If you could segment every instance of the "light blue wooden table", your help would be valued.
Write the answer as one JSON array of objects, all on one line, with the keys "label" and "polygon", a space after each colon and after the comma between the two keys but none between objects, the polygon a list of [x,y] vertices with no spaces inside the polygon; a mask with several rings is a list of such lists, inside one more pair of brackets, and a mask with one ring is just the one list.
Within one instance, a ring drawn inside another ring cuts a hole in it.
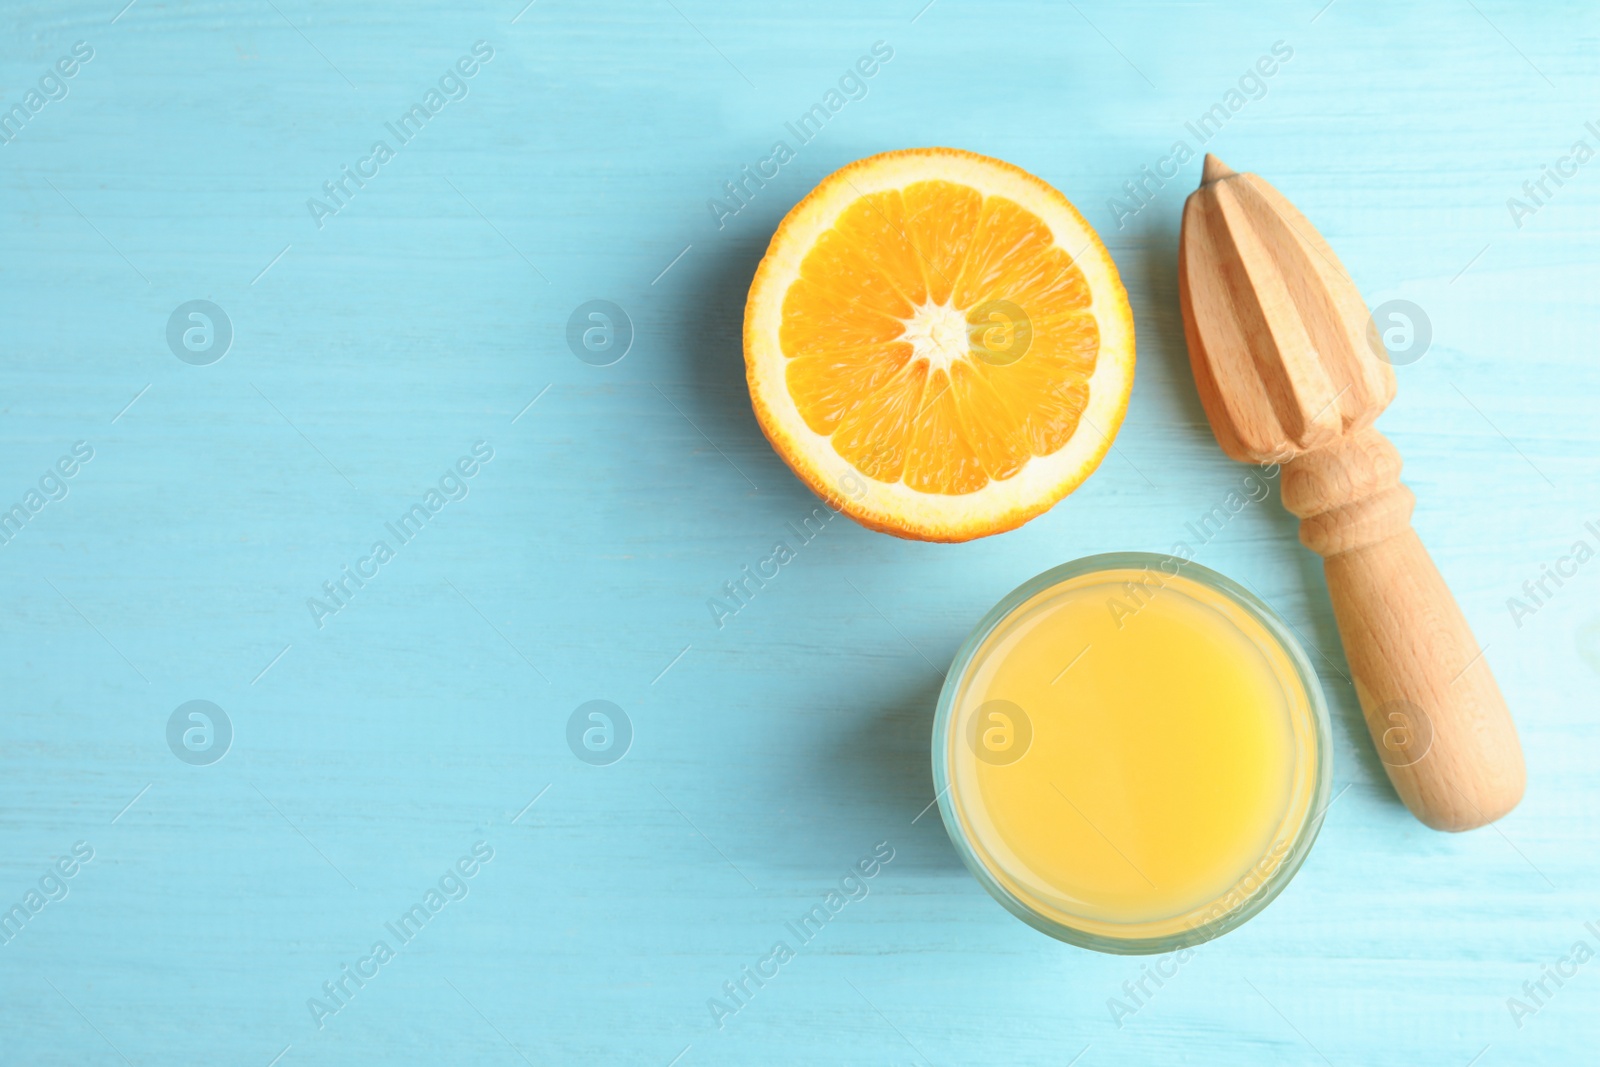
[{"label": "light blue wooden table", "polygon": [[[1576,3],[1137,4],[805,3],[448,4],[26,0],[6,5],[0,42],[0,468],[0,640],[0,907],[21,906],[0,945],[0,1062],[12,1064],[1021,1063],[1591,1063],[1600,1004],[1596,691],[1600,684],[1600,563],[1561,562],[1579,539],[1599,547],[1599,164],[1572,157],[1576,140],[1597,149],[1600,14]],[[1420,500],[1415,523],[1464,606],[1519,720],[1530,772],[1527,800],[1498,827],[1455,837],[1426,831],[1397,803],[1362,728],[1318,568],[1274,497],[1237,515],[1197,558],[1260,591],[1313,645],[1334,716],[1336,799],[1310,861],[1276,904],[1131,1001],[1145,964],[1059,945],[1008,917],[962,869],[929,802],[928,729],[942,670],[972,624],[1003,593],[1048,566],[1095,551],[1165,549],[1246,475],[1217,451],[1198,405],[1182,340],[1175,283],[1177,220],[1200,161],[1171,162],[1178,141],[1271,179],[1324,231],[1371,302],[1412,301],[1432,333],[1384,420]],[[867,153],[950,144],[1012,160],[1060,187],[1104,233],[1131,294],[1140,336],[1138,380],[1116,451],[1080,492],[1018,532],[959,547],[904,543],[835,519],[721,628],[706,603],[816,506],[760,436],[747,402],[739,337],[745,288],[777,220],[824,174]],[[785,130],[879,42],[893,53],[807,144]],[[787,928],[874,851],[890,858],[806,945]],[[592,299],[619,305],[631,326],[600,353],[568,346],[568,318]],[[741,205],[723,190],[782,139],[795,157]],[[1146,168],[1179,172],[1139,203],[1122,190]],[[797,951],[759,988],[746,978],[781,940]],[[707,1005],[731,981],[750,991],[720,1020]],[[1189,125],[1220,103],[1222,116],[1204,144]],[[596,699],[623,709],[605,722],[573,713]]]}]

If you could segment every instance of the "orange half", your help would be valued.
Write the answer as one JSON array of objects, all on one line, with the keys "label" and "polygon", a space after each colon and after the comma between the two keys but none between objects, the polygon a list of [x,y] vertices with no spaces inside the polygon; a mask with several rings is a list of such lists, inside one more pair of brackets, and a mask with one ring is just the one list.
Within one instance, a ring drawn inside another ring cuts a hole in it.
[{"label": "orange half", "polygon": [[1134,370],[1134,329],[1127,297],[1114,264],[1099,237],[1061,192],[1015,166],[965,151],[939,148],[896,151],[863,159],[830,175],[785,217],[756,273],[745,310],[744,343],[748,379],[757,420],[775,449],[813,491],[862,524],[906,538],[957,542],[1011,529],[1046,510],[1082,483],[1104,457],[1126,411]]}]

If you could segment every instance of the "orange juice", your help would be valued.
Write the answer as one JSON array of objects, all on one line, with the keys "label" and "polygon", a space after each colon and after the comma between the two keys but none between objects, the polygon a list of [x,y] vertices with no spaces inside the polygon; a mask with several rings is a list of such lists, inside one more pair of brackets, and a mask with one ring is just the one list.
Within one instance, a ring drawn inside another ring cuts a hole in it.
[{"label": "orange juice", "polygon": [[1059,938],[1111,951],[1156,951],[1214,936],[1259,910],[1297,868],[1315,832],[1314,817],[1327,789],[1327,722],[1315,676],[1289,631],[1265,606],[1224,578],[1179,558],[1127,554],[1080,561],[1040,577],[1002,603],[964,648],[946,683],[934,742],[945,823],[974,873],[1011,911]]}]

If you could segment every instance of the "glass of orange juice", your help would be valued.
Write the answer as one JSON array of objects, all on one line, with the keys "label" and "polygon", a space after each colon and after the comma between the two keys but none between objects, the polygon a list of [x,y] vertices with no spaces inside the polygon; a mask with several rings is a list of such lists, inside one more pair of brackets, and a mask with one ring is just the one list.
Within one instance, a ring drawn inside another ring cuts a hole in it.
[{"label": "glass of orange juice", "polygon": [[969,870],[998,901],[1023,921],[1063,941],[1101,951],[1127,954],[1167,952],[1217,937],[1258,913],[1284,888],[1305,858],[1316,836],[1331,783],[1328,716],[1316,674],[1287,626],[1261,601],[1222,575],[1176,556],[1120,552],[1084,558],[1046,572],[1014,591],[989,612],[958,652],[939,699],[933,742],[934,777],[945,826]]}]

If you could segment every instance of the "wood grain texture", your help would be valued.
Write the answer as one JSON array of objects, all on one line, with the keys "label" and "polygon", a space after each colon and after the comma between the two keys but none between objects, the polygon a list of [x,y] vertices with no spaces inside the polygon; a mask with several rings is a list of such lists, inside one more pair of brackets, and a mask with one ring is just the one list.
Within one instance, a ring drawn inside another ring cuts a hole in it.
[{"label": "wood grain texture", "polygon": [[1436,566],[1411,526],[1415,495],[1399,481],[1399,454],[1379,432],[1370,427],[1286,463],[1282,481],[1285,507],[1301,517],[1301,542],[1324,558],[1330,597],[1354,685],[1375,746],[1398,795],[1419,819],[1436,830],[1459,831],[1479,828],[1509,813],[1524,796],[1527,774],[1518,734],[1484,654]]},{"label": "wood grain texture", "polygon": [[1399,481],[1401,459],[1395,447],[1371,425],[1393,399],[1397,385],[1391,363],[1416,344],[1417,312],[1404,312],[1411,339],[1398,355],[1385,349],[1377,311],[1370,312],[1350,277],[1316,228],[1279,192],[1256,174],[1238,173],[1207,153],[1200,186],[1185,202],[1179,249],[1180,304],[1198,392],[1220,446],[1229,456],[1281,474],[1283,505],[1301,519],[1300,541],[1326,560],[1325,575],[1355,689],[1380,758],[1406,807],[1431,828],[1454,831],[1475,829],[1506,815],[1525,794],[1526,771],[1516,729],[1481,649],[1443,579],[1410,525],[1416,496]]},{"label": "wood grain texture", "polygon": [[[10,3],[0,15],[0,105],[16,104],[81,39],[95,55],[0,151],[0,500],[9,509],[80,439],[95,454],[0,552],[0,904],[18,902],[80,840],[95,854],[0,952],[0,1062],[11,1064],[304,1064],[749,1063],[1407,1064],[1583,1063],[1592,1058],[1600,963],[1587,962],[1518,1026],[1508,1007],[1598,921],[1600,565],[1573,550],[1597,539],[1600,162],[1589,162],[1516,221],[1506,203],[1591,133],[1600,14],[1580,3],[983,4],[604,4],[240,3]],[[1200,561],[1252,587],[1297,628],[1320,672],[1334,717],[1335,799],[1315,849],[1282,898],[1240,930],[1205,946],[1117,1023],[1109,1006],[1142,966],[1053,943],[1007,916],[961,868],[933,812],[928,733],[942,670],[971,627],[1002,594],[1051,565],[1096,551],[1169,549],[1181,539]],[[947,143],[1013,161],[1058,186],[1103,232],[1129,290],[1142,346],[1132,404],[1114,451],[1078,492],[1018,532],[962,546],[910,545],[834,519],[719,629],[705,605],[817,506],[761,439],[743,383],[739,331],[746,288],[776,221],[825,174],[873,151]],[[1529,794],[1495,829],[1435,835],[1405,811],[1372,753],[1317,558],[1296,541],[1296,520],[1216,448],[1186,358],[1177,294],[1178,215],[1207,151],[1266,175],[1317,223],[1370,305],[1404,298],[1426,311],[1432,339],[1378,425],[1405,457],[1417,528],[1480,640],[1523,733]],[[896,858],[719,1031],[706,1007],[881,840]],[[319,1031],[306,1006],[480,840],[495,857]],[[306,606],[480,440],[496,455],[319,630]],[[495,57],[319,229],[306,207],[481,39]],[[173,309],[196,298],[219,304],[235,327],[231,351],[209,367],[180,362],[164,338]],[[193,698],[217,703],[235,728],[231,751],[211,767],[180,763],[165,741],[169,716]],[[620,363],[593,367],[567,348],[568,317],[592,298],[622,305],[636,336]],[[568,749],[568,717],[593,698],[624,707],[635,731],[625,759],[596,768]],[[895,55],[803,146],[784,130],[881,39]],[[720,226],[706,203],[781,138],[796,157]],[[1178,172],[1133,201],[1123,187],[1147,168]],[[1219,103],[1228,119],[1204,141],[1187,126]],[[1293,56],[1240,88],[1279,40]]]}]

